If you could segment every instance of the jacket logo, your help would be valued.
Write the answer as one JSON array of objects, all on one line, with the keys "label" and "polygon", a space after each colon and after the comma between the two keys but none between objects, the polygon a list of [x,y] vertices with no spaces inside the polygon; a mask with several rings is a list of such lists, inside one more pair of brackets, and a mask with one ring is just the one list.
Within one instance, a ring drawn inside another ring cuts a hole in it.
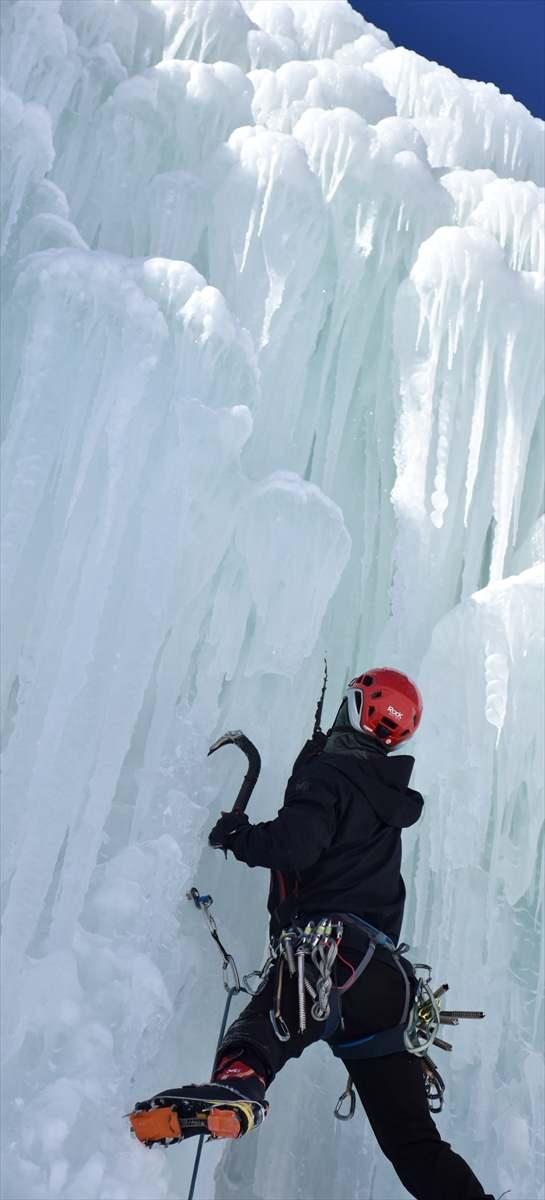
[{"label": "jacket logo", "polygon": [[403,719],[402,718],[403,714],[395,709],[392,705],[389,705],[387,710],[389,714],[390,714],[399,720]]}]

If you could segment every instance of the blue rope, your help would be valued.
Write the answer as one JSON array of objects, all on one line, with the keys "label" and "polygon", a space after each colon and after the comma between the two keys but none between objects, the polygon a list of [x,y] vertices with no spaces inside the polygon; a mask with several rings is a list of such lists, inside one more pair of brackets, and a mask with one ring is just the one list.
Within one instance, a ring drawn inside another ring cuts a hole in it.
[{"label": "blue rope", "polygon": [[[236,969],[234,973],[239,985],[229,988],[214,1057],[213,1070],[215,1065],[219,1049],[224,1036],[232,998],[242,990]],[[202,1132],[198,1139],[198,1144],[188,1196],[188,1200],[193,1200],[203,1146],[206,1135]],[[193,900],[197,908],[204,910],[210,924],[211,917],[205,911],[213,902],[211,895],[206,894],[200,895],[196,887],[192,887],[187,897]],[[216,932],[213,932],[213,936],[219,946],[225,958],[229,959],[234,967],[232,958],[227,953],[222,946]]]},{"label": "blue rope", "polygon": [[[188,1200],[193,1200],[195,1188],[204,1141],[206,1134],[199,1134],[199,1142],[196,1154],[189,1192],[188,1195]],[[232,987],[228,993],[221,1026],[214,1057],[214,1066],[216,1061],[219,1048],[223,1039],[227,1023],[228,1014],[233,996],[237,993],[238,989]]]}]

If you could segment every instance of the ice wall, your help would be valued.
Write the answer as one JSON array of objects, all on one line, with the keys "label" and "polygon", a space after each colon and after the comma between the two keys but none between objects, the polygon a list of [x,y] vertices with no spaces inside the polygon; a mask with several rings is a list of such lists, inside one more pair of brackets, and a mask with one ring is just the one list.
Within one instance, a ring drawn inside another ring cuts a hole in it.
[{"label": "ice wall", "polygon": [[[400,47],[338,0],[2,0],[2,161],[3,887],[4,1193],[9,1200],[168,1200],[187,1192],[193,1156],[186,1148],[149,1153],[131,1142],[121,1116],[138,1096],[207,1074],[224,1001],[214,949],[184,893],[193,882],[213,893],[223,936],[247,971],[263,954],[265,878],[208,851],[205,833],[240,783],[241,761],[234,749],[206,763],[206,747],[225,728],[242,726],[260,747],[265,767],[251,806],[257,818],[275,813],[295,753],[311,728],[325,652],[330,662],[329,717],[350,672],[381,660],[417,674],[427,713],[416,743],[417,783],[428,799],[424,819],[405,841],[406,937],[451,985],[455,1004],[488,1010],[485,1027],[458,1030],[441,1127],[494,1193],[510,1187],[518,1200],[543,1198],[542,994],[543,360],[543,124],[491,85],[468,82]],[[362,1119],[344,1129],[331,1116],[342,1074],[323,1046],[286,1070],[271,1093],[272,1113],[260,1134],[228,1150],[206,1146],[197,1196],[390,1200],[405,1195]]]}]

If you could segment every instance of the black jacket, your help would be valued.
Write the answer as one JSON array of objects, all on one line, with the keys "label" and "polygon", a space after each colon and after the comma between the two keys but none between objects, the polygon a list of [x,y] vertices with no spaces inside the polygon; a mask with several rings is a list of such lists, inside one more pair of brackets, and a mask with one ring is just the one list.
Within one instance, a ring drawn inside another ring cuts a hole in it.
[{"label": "black jacket", "polygon": [[287,786],[283,806],[274,820],[240,828],[228,843],[236,858],[252,867],[270,867],[272,874],[268,905],[273,933],[279,931],[296,911],[305,914],[349,912],[366,919],[398,942],[403,916],[405,888],[401,874],[401,830],[414,824],[421,815],[423,804],[420,794],[408,787],[414,761],[411,756],[388,757],[382,747],[350,729],[334,730],[320,753],[301,752]]}]

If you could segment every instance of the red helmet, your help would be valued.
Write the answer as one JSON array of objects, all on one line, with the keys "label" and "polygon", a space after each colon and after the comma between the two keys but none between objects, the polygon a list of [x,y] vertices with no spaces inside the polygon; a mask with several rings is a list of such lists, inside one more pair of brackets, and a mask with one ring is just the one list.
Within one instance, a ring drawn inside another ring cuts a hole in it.
[{"label": "red helmet", "polygon": [[418,727],[422,713],[422,698],[417,686],[405,675],[391,668],[375,668],[351,680],[346,694],[350,724],[357,730],[373,734],[389,747],[394,747],[412,736]]}]

